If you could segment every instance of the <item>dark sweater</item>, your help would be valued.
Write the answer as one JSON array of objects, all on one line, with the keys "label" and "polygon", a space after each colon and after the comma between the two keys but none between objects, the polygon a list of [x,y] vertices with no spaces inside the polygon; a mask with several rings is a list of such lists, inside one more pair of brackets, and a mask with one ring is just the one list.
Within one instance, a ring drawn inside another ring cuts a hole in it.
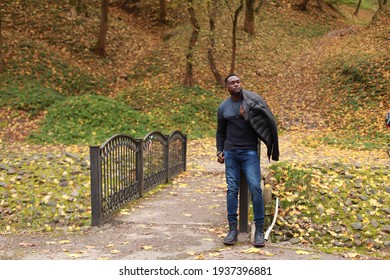
[{"label": "dark sweater", "polygon": [[230,97],[220,104],[217,113],[217,122],[216,143],[218,151],[229,150],[235,150],[239,149],[244,150],[257,150],[258,144],[258,136],[255,130],[251,126],[249,122],[245,120],[243,116],[240,115],[239,110],[242,100],[238,101],[233,101]]}]

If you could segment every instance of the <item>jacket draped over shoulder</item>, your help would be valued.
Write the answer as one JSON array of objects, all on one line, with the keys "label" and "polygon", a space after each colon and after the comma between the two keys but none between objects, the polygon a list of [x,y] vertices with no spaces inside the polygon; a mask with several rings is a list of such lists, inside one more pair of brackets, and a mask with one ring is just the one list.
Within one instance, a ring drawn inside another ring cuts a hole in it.
[{"label": "jacket draped over shoulder", "polygon": [[279,160],[279,155],[278,134],[276,122],[275,118],[265,101],[261,96],[255,93],[243,89],[243,105],[245,113],[245,120],[249,121],[252,128],[256,131],[258,135],[260,140],[266,145],[267,149],[267,154],[269,161],[272,155],[272,160],[277,161]]}]

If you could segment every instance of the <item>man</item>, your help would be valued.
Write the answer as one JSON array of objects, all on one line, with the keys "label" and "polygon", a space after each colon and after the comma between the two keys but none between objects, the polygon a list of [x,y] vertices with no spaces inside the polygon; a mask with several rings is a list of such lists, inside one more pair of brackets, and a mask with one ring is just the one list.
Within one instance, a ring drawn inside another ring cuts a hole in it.
[{"label": "man", "polygon": [[222,164],[225,163],[225,171],[227,187],[227,217],[229,225],[229,231],[227,235],[224,239],[224,244],[229,245],[233,245],[237,240],[238,235],[237,224],[238,196],[240,184],[240,178],[241,170],[245,174],[249,190],[251,193],[254,216],[254,221],[256,230],[253,245],[257,247],[261,247],[265,246],[264,232],[264,206],[261,185],[260,162],[258,151],[258,139],[262,140],[267,146],[268,150],[267,155],[274,160],[278,160],[279,155],[276,122],[271,112],[263,99],[257,94],[242,89],[240,78],[234,74],[230,74],[225,79],[225,86],[231,97],[220,104],[217,114],[217,124],[216,141],[218,162]]}]

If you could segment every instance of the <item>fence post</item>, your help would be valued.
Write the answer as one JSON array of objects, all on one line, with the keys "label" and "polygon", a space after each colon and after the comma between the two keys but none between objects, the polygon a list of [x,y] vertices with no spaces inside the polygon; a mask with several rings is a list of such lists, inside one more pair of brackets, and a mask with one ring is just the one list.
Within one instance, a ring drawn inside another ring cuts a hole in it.
[{"label": "fence post", "polygon": [[184,162],[184,172],[186,171],[187,155],[187,137],[188,136],[184,135],[183,140],[184,140],[182,152],[183,154],[182,153],[182,158]]},{"label": "fence post", "polygon": [[170,177],[170,173],[169,158],[170,146],[169,148],[170,141],[169,136],[164,135],[165,144],[164,147],[164,168],[166,168],[166,182],[168,182]]},{"label": "fence post", "polygon": [[136,174],[138,185],[139,196],[141,197],[143,196],[144,188],[144,173],[143,164],[144,166],[143,159],[143,139],[136,139],[137,150],[136,155]]},{"label": "fence post", "polygon": [[100,150],[100,146],[90,146],[90,164],[91,186],[91,201],[92,219],[92,223],[91,221],[92,226],[101,224],[102,218],[102,205],[101,182],[101,169]]}]

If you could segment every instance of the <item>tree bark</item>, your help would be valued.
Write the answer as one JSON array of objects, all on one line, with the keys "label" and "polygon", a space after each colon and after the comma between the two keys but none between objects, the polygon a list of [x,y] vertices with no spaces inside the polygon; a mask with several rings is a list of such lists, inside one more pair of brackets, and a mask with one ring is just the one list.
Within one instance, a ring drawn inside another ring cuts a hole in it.
[{"label": "tree bark", "polygon": [[361,5],[362,0],[359,0],[355,11],[354,14],[356,16],[357,16]]},{"label": "tree bark", "polygon": [[304,0],[299,4],[296,6],[302,11],[306,11],[309,1],[310,0]]},{"label": "tree bark", "polygon": [[212,72],[214,76],[216,81],[219,85],[223,86],[223,80],[221,75],[216,66],[215,59],[214,60],[215,40],[214,36],[215,26],[215,20],[217,12],[218,2],[218,0],[212,0],[212,1],[209,14],[210,14],[209,19],[210,31],[209,35],[209,39],[210,45],[208,51],[208,61]]},{"label": "tree bark", "polygon": [[382,10],[383,8],[382,0],[378,0],[379,10]]},{"label": "tree bark", "polygon": [[159,12],[159,19],[160,23],[166,23],[166,0],[159,0],[160,7]]},{"label": "tree bark", "polygon": [[254,21],[255,17],[255,8],[254,8],[256,0],[246,0],[245,16],[244,23],[244,31],[248,33],[250,35],[254,35],[255,31]]},{"label": "tree bark", "polygon": [[233,20],[232,37],[232,55],[231,60],[230,73],[234,73],[235,69],[235,65],[237,48],[237,25],[239,13],[240,13],[243,7],[243,0],[240,0],[240,5],[236,10],[234,14]]},{"label": "tree bark", "polygon": [[323,11],[322,7],[321,0],[317,0],[317,4],[320,11]]},{"label": "tree bark", "polygon": [[193,29],[189,44],[188,51],[186,57],[186,72],[185,77],[184,86],[188,87],[192,87],[193,85],[193,54],[194,50],[199,34],[200,26],[197,20],[194,8],[193,7],[193,2],[192,0],[188,0],[189,6],[188,10],[190,17],[191,23],[193,27]]},{"label": "tree bark", "polygon": [[109,0],[102,0],[101,5],[101,15],[99,31],[98,39],[96,44],[94,48],[94,53],[95,53],[103,57],[107,56],[106,55],[106,40],[108,28],[108,18],[109,4]]},{"label": "tree bark", "polygon": [[263,5],[263,1],[265,0],[259,0],[257,4],[257,5],[254,10],[256,14],[258,13],[260,9]]}]

